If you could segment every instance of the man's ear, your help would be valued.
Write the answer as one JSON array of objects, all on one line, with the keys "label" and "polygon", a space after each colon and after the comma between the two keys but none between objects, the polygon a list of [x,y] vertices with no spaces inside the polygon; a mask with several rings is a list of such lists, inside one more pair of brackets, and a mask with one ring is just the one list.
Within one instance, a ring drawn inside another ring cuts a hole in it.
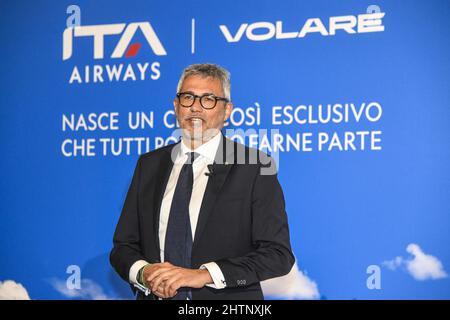
[{"label": "man's ear", "polygon": [[176,98],[175,100],[174,98],[173,103],[175,114],[177,114],[178,110],[178,102]]},{"label": "man's ear", "polygon": [[230,116],[233,109],[233,103],[231,102],[227,102],[225,106],[225,117],[224,122],[227,121]]}]

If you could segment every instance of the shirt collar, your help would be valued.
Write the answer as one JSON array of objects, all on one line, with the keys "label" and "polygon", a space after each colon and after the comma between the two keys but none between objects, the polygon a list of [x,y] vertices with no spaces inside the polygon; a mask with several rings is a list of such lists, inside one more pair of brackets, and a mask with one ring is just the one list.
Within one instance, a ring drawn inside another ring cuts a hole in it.
[{"label": "shirt collar", "polygon": [[215,136],[200,146],[193,150],[189,147],[182,141],[181,142],[181,149],[182,155],[184,155],[188,152],[195,152],[199,154],[207,159],[212,162],[214,161],[222,136],[222,135],[219,131]]}]

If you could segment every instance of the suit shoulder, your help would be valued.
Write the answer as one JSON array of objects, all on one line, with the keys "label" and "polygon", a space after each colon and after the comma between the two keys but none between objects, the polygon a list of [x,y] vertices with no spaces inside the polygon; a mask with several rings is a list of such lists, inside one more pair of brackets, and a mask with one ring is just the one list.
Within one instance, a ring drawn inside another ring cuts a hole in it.
[{"label": "suit shoulder", "polygon": [[249,164],[263,166],[263,167],[270,166],[274,165],[274,159],[270,155],[263,151],[256,148],[250,147],[241,143],[227,138],[229,144],[234,146],[235,160],[237,164]]}]

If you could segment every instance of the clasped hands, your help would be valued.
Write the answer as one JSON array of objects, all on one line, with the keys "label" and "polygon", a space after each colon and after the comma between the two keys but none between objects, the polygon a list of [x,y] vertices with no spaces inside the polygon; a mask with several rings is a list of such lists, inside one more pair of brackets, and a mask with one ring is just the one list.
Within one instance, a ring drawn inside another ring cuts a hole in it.
[{"label": "clasped hands", "polygon": [[146,266],[143,272],[143,277],[145,284],[152,292],[152,293],[161,298],[165,299],[174,297],[177,293],[179,288],[184,287],[197,288],[201,288],[210,283],[214,283],[207,269],[191,269],[175,266],[168,262],[163,263],[157,263]]}]

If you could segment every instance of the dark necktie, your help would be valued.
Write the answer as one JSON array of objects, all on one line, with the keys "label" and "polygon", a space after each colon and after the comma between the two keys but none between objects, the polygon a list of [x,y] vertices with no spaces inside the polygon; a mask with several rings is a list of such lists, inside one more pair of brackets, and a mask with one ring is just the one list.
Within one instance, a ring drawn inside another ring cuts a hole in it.
[{"label": "dark necktie", "polygon": [[[174,265],[185,268],[191,268],[191,254],[193,241],[189,213],[189,205],[192,192],[193,180],[193,170],[192,165],[199,154],[194,152],[186,153],[188,157],[187,161],[183,164],[176,186],[171,205],[166,233],[164,253],[164,260],[169,262]],[[176,296],[171,299],[180,300],[192,299],[192,294],[190,288],[180,288]]]}]

